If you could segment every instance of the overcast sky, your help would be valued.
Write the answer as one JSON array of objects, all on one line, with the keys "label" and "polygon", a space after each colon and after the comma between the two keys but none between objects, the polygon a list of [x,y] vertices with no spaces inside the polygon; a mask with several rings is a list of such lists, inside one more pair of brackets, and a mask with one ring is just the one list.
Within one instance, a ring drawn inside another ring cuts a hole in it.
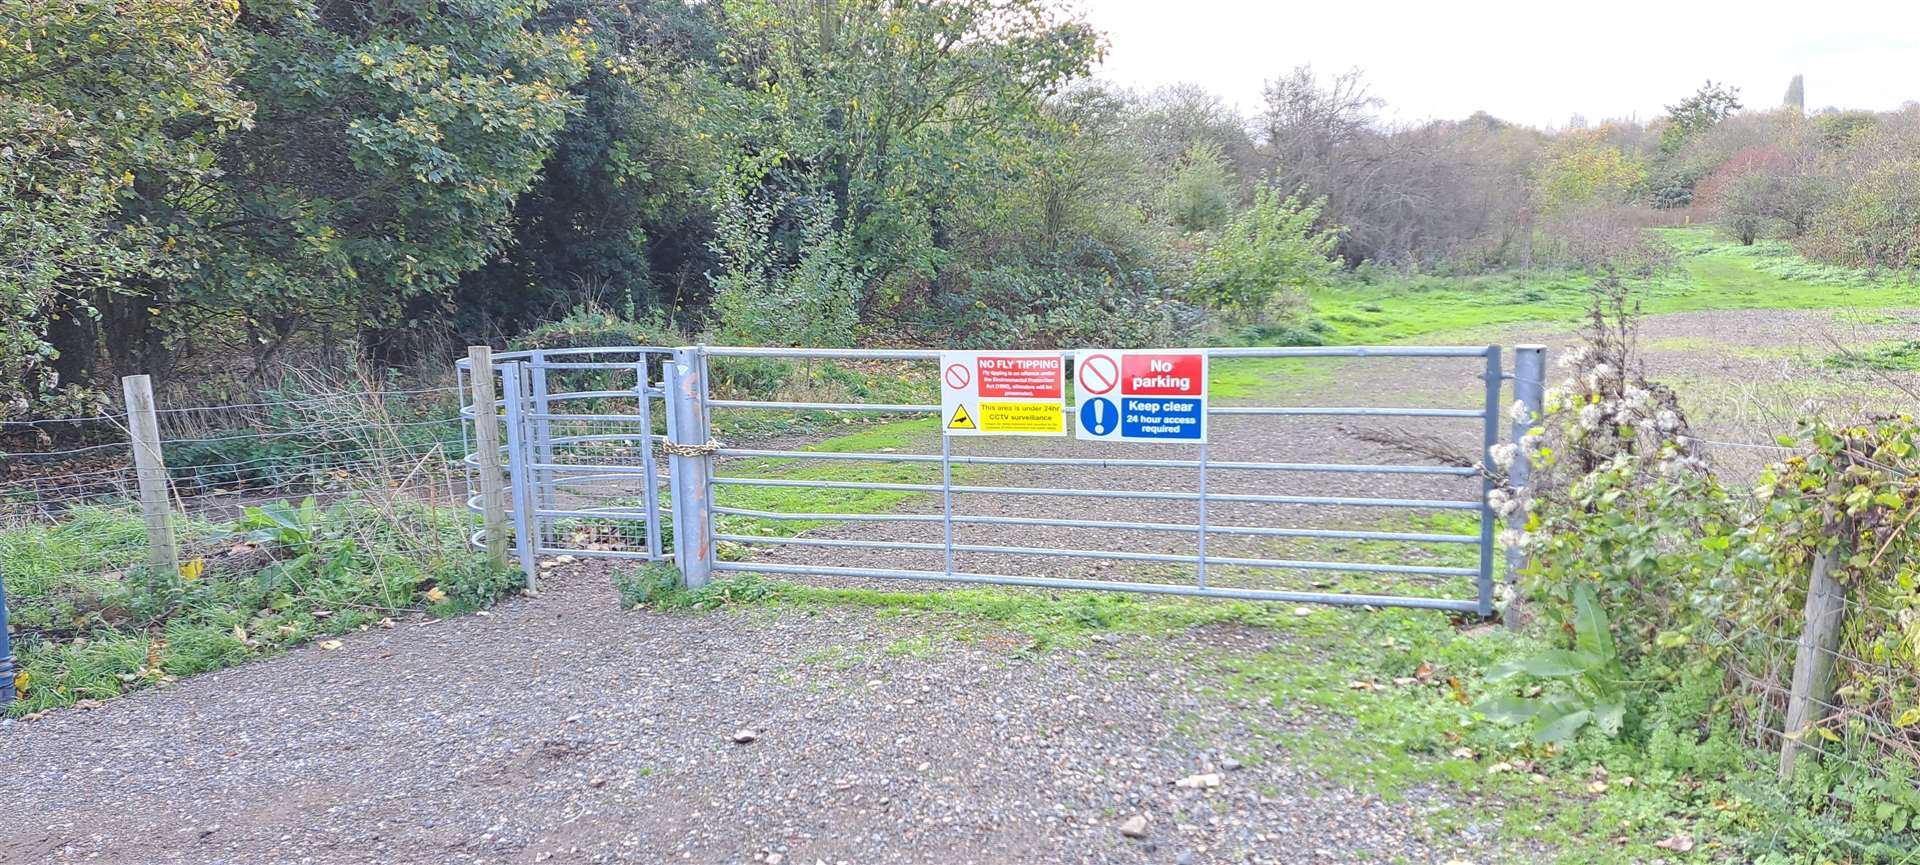
[{"label": "overcast sky", "polygon": [[1262,82],[1303,63],[1326,75],[1359,66],[1393,121],[1461,118],[1481,109],[1509,121],[1562,127],[1575,112],[1592,121],[1633,116],[1648,120],[1710,78],[1738,86],[1748,108],[1778,104],[1794,74],[1805,74],[1807,107],[1890,109],[1920,97],[1920,4],[1912,0],[1804,0],[1800,2],[1705,0],[1612,0],[1608,2],[1427,0],[1076,0],[1091,22],[1108,35],[1110,52],[1096,76],[1142,90],[1182,81],[1199,83],[1251,115],[1259,108]]}]

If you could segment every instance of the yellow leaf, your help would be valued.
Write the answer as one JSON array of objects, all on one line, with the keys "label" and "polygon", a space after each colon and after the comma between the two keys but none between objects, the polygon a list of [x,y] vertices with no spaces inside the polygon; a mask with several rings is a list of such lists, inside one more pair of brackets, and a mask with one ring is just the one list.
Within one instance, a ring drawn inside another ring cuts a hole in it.
[{"label": "yellow leaf", "polygon": [[326,650],[336,650],[342,647],[342,642],[338,640],[328,640],[318,643],[319,648]]},{"label": "yellow leaf", "polygon": [[1916,724],[1920,724],[1920,704],[1906,710],[1898,716],[1895,722],[1897,727],[1908,727]]},{"label": "yellow leaf", "polygon": [[448,595],[441,589],[436,587],[425,593],[425,598],[432,603],[440,603],[448,600]]},{"label": "yellow leaf", "polygon": [[19,670],[14,677],[14,687],[17,696],[24,697],[29,689],[30,679],[30,674],[25,670]]},{"label": "yellow leaf", "polygon": [[183,580],[192,581],[201,577],[205,570],[205,562],[203,558],[196,558],[182,564],[180,568],[180,574]]},{"label": "yellow leaf", "polygon": [[1823,738],[1836,743],[1841,741],[1841,737],[1826,727],[1815,727],[1815,731]]},{"label": "yellow leaf", "polygon": [[232,636],[235,640],[243,643],[247,641],[248,637],[247,633],[241,625],[235,625],[232,631]]}]

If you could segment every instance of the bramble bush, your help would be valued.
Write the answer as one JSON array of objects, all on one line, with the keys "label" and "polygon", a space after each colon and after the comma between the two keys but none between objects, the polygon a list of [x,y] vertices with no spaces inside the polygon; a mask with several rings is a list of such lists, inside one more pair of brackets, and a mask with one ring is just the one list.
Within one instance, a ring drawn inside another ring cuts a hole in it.
[{"label": "bramble bush", "polygon": [[1520,442],[1489,454],[1497,468],[1526,458],[1534,473],[1526,496],[1496,489],[1489,502],[1504,515],[1525,514],[1525,531],[1508,535],[1532,560],[1515,589],[1551,647],[1496,671],[1483,713],[1497,722],[1531,722],[1538,739],[1569,741],[1590,725],[1652,765],[1689,773],[1687,737],[1730,735],[1743,743],[1748,770],[1758,770],[1781,745],[1786,695],[1813,559],[1836,553],[1850,604],[1836,663],[1834,706],[1822,722],[1786,735],[1809,740],[1827,759],[1806,768],[1763,801],[1799,841],[1882,862],[1920,836],[1920,614],[1920,480],[1920,426],[1910,414],[1848,424],[1810,417],[1778,445],[1792,454],[1769,467],[1752,490],[1730,489],[1713,472],[1671,392],[1644,379],[1633,357],[1631,304],[1602,294],[1585,345],[1562,357],[1569,377],[1547,395],[1545,414]]}]

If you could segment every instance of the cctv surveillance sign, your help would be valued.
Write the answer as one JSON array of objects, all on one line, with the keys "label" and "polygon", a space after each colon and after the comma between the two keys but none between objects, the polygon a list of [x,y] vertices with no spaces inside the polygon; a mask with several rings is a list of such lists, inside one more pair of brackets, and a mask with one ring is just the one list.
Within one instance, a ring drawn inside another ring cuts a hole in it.
[{"label": "cctv surveillance sign", "polygon": [[1067,433],[1064,406],[1065,360],[1059,352],[942,352],[939,373],[942,396],[941,428],[946,435],[996,435],[1063,436]]}]

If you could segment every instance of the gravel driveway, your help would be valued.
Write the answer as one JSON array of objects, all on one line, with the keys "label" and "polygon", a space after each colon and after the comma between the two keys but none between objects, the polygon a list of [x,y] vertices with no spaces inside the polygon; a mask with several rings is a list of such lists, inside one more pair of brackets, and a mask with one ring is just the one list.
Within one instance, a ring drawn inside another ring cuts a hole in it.
[{"label": "gravel driveway", "polygon": [[[576,571],[536,598],[515,600],[488,614],[351,635],[337,651],[313,649],[0,730],[9,754],[0,789],[9,806],[0,862],[248,863],[791,862],[1270,862],[1443,861],[1443,849],[1418,837],[1423,800],[1382,803],[1272,760],[1235,768],[1275,713],[1203,699],[1179,659],[1222,650],[1257,651],[1280,633],[1208,628],[1170,639],[1128,637],[1029,657],[1011,636],[929,643],[953,624],[932,616],[882,617],[866,610],[759,610],[678,617],[620,610],[603,577]],[[1219,772],[1220,787],[1192,790],[1169,782]],[[1145,838],[1122,836],[1121,824],[1144,815]]]},{"label": "gravel driveway", "polygon": [[[31,722],[0,722],[0,797],[8,817],[0,863],[422,863],[631,862],[764,863],[1235,862],[1310,863],[1500,861],[1486,848],[1493,825],[1436,836],[1421,818],[1430,811],[1472,807],[1430,791],[1389,803],[1317,777],[1261,740],[1299,715],[1211,695],[1205,658],[1260,651],[1289,638],[1284,631],[1208,627],[1169,637],[1117,637],[1085,648],[1026,653],[1017,635],[988,632],[957,640],[958,624],[932,615],[897,616],[864,609],[757,609],[677,616],[618,610],[604,572],[586,565],[550,576],[544,592],[472,617],[351,634],[336,651],[314,648]],[[1298,399],[1301,404],[1386,404],[1449,399],[1473,387],[1409,361],[1357,367]],[[1215,459],[1362,460],[1373,455],[1316,420],[1287,430],[1221,423]],[[1222,474],[1221,490],[1323,494],[1338,477]],[[1097,519],[1177,519],[1177,515],[1110,498],[1074,514]],[[1461,483],[1429,480],[1374,489],[1454,495]],[[1043,531],[1000,542],[1069,546]],[[1223,507],[1216,520],[1259,524],[1260,515]],[[1098,488],[1120,480],[1080,471],[1073,484]],[[1218,786],[1178,787],[1172,781],[1211,773]],[[1155,550],[1165,539],[1121,536],[1120,543]],[[1031,506],[1008,497],[987,497],[981,508]],[[1062,478],[1012,474],[1011,483]]]}]

